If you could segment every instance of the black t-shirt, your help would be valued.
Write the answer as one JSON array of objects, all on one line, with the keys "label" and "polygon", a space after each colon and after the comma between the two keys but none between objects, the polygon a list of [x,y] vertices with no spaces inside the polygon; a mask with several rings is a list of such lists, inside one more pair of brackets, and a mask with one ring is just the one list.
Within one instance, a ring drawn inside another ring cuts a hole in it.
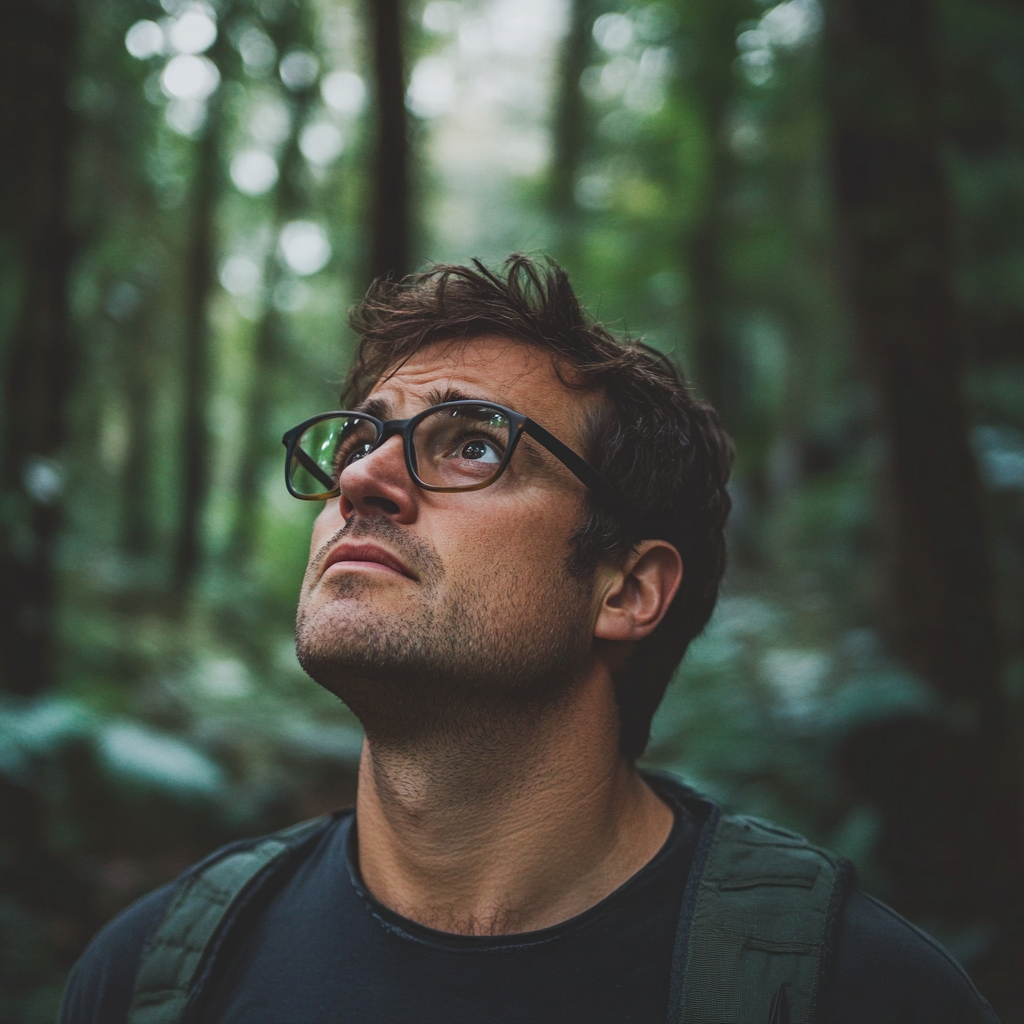
[{"label": "black t-shirt", "polygon": [[[219,1024],[324,1024],[335,1021],[458,1024],[660,1024],[667,1020],[671,957],[679,912],[701,822],[678,800],[672,783],[654,783],[676,812],[674,828],[658,855],[616,891],[578,917],[541,931],[509,936],[471,937],[438,932],[405,919],[378,903],[363,887],[354,858],[354,817],[342,816],[318,841],[237,941],[202,1016]],[[961,969],[939,945],[884,906],[854,890],[842,912],[821,1024],[993,1024],[997,1019]],[[120,1024],[125,1021],[141,951],[165,911],[172,887],[164,887],[133,905],[99,933],[72,971],[62,1011],[61,1024]]]}]

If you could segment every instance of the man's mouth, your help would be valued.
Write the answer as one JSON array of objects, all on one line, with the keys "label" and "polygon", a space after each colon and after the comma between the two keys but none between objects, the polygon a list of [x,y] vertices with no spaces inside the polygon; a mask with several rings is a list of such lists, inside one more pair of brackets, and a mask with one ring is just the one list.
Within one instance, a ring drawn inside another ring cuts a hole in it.
[{"label": "man's mouth", "polygon": [[344,542],[333,548],[324,561],[321,573],[321,579],[330,569],[336,572],[353,571],[380,571],[400,575],[413,580],[418,578],[397,556],[374,544]]}]

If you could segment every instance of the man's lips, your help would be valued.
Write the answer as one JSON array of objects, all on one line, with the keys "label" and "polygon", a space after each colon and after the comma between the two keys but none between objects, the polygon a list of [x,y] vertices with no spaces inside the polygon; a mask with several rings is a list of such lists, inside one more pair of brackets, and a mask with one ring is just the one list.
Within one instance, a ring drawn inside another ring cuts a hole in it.
[{"label": "man's lips", "polygon": [[342,543],[333,549],[324,561],[321,576],[325,575],[331,567],[341,564],[347,569],[364,569],[389,571],[414,580],[418,578],[397,557],[384,549],[372,544],[354,543]]}]

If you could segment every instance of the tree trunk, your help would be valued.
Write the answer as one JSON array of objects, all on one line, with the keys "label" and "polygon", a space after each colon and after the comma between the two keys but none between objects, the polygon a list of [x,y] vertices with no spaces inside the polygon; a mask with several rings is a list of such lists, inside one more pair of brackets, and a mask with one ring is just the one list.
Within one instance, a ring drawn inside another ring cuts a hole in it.
[{"label": "tree trunk", "polygon": [[697,217],[684,242],[685,262],[691,279],[694,377],[702,392],[715,405],[729,430],[738,431],[742,414],[741,374],[737,372],[735,352],[725,328],[724,319],[728,301],[721,241],[725,232],[724,209],[732,164],[725,125],[735,93],[736,30],[743,18],[751,13],[750,5],[736,0],[716,0],[716,3],[688,4],[683,29],[691,32],[696,63],[684,86],[695,97],[708,154],[706,185]]},{"label": "tree trunk", "polygon": [[929,39],[934,20],[928,0],[889,5],[877,0],[838,0],[834,35],[843,64],[835,87],[835,156],[839,206],[849,252],[854,301],[862,340],[876,374],[891,450],[896,517],[896,576],[902,647],[920,670],[948,697],[994,700],[999,660],[987,535],[978,473],[970,447],[968,421],[962,390],[964,370],[960,312],[951,281],[948,202],[942,168],[935,108],[938,88]]},{"label": "tree trunk", "polygon": [[62,480],[58,459],[64,434],[64,408],[71,375],[71,355],[67,332],[66,290],[73,245],[65,221],[66,186],[72,127],[66,100],[75,41],[74,6],[69,2],[17,1],[5,7],[0,44],[0,227],[12,265],[7,268],[8,282],[20,282],[18,293],[8,296],[18,310],[12,334],[4,345],[5,370],[0,538],[0,686],[13,693],[34,694],[46,688],[52,679],[54,579],[53,552],[60,519],[59,502]]},{"label": "tree trunk", "polygon": [[124,358],[124,381],[128,410],[129,437],[123,475],[123,497],[122,534],[124,547],[132,556],[145,556],[151,553],[154,511],[150,465],[154,449],[152,366],[153,329],[148,322],[143,322],[151,310],[143,308],[141,316],[133,318],[131,338],[122,338]]},{"label": "tree trunk", "polygon": [[593,0],[572,0],[569,15],[569,28],[563,43],[560,62],[560,80],[553,125],[553,156],[550,175],[548,204],[554,224],[553,252],[563,264],[570,264],[577,257],[579,213],[575,205],[575,185],[588,135],[587,109],[580,82],[588,61],[591,32],[595,16]]},{"label": "tree trunk", "polygon": [[[948,855],[925,893],[913,876],[920,869],[907,857],[896,883],[922,900],[908,910],[995,922],[999,930],[992,960],[1021,963],[1021,912],[1024,908],[1021,774],[1011,733],[1011,715],[1001,684],[1001,662],[983,497],[969,438],[960,314],[951,275],[949,201],[943,172],[937,111],[939,85],[934,54],[935,11],[929,0],[831,0],[829,31],[834,154],[838,210],[847,256],[854,311],[863,348],[875,379],[889,455],[893,642],[901,654],[960,714],[959,742],[923,744],[934,764],[924,770],[934,783],[916,795],[929,806],[916,808]],[[896,770],[908,735],[898,732],[874,751],[894,768],[887,773],[890,808],[898,806],[909,775]],[[944,792],[937,781],[946,774],[960,778],[955,793]],[[959,771],[946,771],[952,756],[959,756]],[[994,985],[1011,984],[1009,973]]]},{"label": "tree trunk", "polygon": [[377,127],[370,271],[372,277],[400,277],[409,271],[409,249],[410,237],[407,160],[408,154],[405,101],[405,82],[402,37],[402,19],[406,11],[399,0],[369,0],[369,11],[372,24],[375,66]]},{"label": "tree trunk", "polygon": [[196,169],[192,184],[191,222],[186,250],[185,305],[183,313],[184,347],[182,373],[184,394],[183,413],[181,500],[174,568],[175,592],[179,603],[186,600],[199,569],[202,555],[202,517],[208,486],[211,440],[207,420],[207,409],[210,390],[210,329],[208,321],[208,302],[215,280],[214,256],[216,203],[220,182],[219,149],[221,94],[219,89],[209,100],[208,118],[196,155]]}]

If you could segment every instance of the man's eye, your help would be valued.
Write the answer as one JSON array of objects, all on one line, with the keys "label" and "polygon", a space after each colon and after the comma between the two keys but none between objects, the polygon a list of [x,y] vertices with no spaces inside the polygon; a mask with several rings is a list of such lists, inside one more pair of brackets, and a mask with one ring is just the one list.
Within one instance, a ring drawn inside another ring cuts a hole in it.
[{"label": "man's eye", "polygon": [[372,451],[373,446],[369,444],[363,444],[358,446],[349,452],[343,453],[339,461],[340,471],[350,466],[355,462],[367,456]]},{"label": "man's eye", "polygon": [[459,456],[464,459],[493,464],[500,462],[501,455],[494,445],[480,439],[475,439],[464,444],[459,452]]}]

